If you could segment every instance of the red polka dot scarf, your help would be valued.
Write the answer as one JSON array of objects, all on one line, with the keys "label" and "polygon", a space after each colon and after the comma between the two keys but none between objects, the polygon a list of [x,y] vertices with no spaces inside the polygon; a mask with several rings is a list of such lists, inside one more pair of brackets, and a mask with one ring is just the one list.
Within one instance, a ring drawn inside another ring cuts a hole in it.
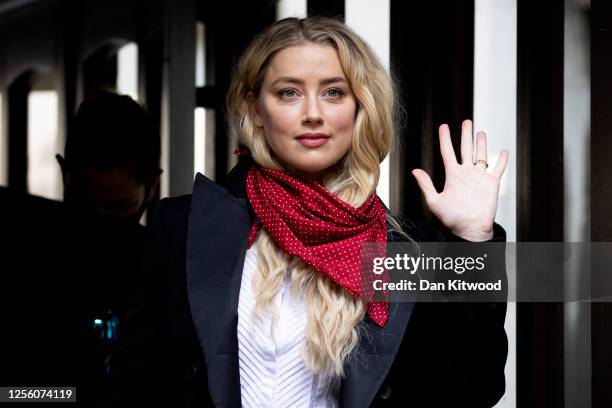
[{"label": "red polka dot scarf", "polygon": [[[360,251],[362,242],[386,242],[386,224],[385,209],[375,193],[358,209],[341,200],[317,181],[305,178],[297,178],[288,172],[270,169],[254,164],[250,169],[247,176],[247,196],[256,216],[250,231],[248,246],[250,247],[254,241],[259,228],[263,226],[275,243],[288,253],[300,258],[319,272],[324,274],[356,296],[373,299],[362,294],[362,277],[360,273]],[[385,325],[388,319],[388,304],[385,300],[367,303],[367,311],[372,320],[381,327]]]}]

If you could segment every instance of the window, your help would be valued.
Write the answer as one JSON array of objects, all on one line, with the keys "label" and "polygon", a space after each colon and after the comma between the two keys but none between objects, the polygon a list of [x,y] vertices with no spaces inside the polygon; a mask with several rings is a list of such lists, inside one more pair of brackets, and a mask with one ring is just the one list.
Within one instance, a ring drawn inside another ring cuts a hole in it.
[{"label": "window", "polygon": [[28,160],[27,179],[28,191],[32,194],[51,199],[61,200],[62,196],[61,173],[59,166],[54,157],[61,150],[58,144],[58,93],[54,90],[33,90],[28,93],[27,108],[27,137],[28,143],[27,150]]},{"label": "window", "polygon": [[[194,174],[201,173],[212,179],[214,176],[214,157],[215,153],[214,148],[215,126],[215,110],[198,102],[194,112]],[[207,64],[206,53],[206,31],[203,22],[197,22],[196,25],[195,82],[196,89],[208,92],[212,89],[211,85],[207,79],[211,76],[206,69]]]},{"label": "window", "polygon": [[138,98],[138,46],[134,43],[128,43],[117,50],[117,79],[116,88],[118,93],[128,95],[137,100]]}]

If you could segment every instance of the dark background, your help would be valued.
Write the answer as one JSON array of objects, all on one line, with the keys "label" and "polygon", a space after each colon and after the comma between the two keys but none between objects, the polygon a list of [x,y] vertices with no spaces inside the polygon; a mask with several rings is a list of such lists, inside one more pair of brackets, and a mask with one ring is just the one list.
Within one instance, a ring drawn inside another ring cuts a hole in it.
[{"label": "dark background", "polygon": [[[139,45],[139,95],[151,115],[161,124],[162,105],[167,103],[168,131],[173,140],[169,150],[170,195],[190,193],[193,173],[180,160],[193,152],[185,146],[192,141],[194,105],[216,110],[214,178],[219,180],[230,168],[233,145],[224,125],[223,101],[234,62],[255,33],[275,20],[275,1],[205,1],[121,0],[91,1],[61,0],[0,0],[0,89],[3,94],[3,115],[8,143],[8,185],[12,190],[27,191],[27,94],[45,78],[59,93],[64,129],[82,99],[96,88],[116,81],[116,51],[128,41]],[[441,123],[449,123],[454,144],[458,148],[461,120],[473,117],[474,1],[464,0],[409,1],[391,0],[391,67],[399,79],[407,118],[400,136],[401,142],[392,159],[398,172],[391,189],[395,210],[418,221],[429,217],[410,170],[420,166],[430,172],[438,189],[445,183],[436,130]],[[518,0],[517,29],[517,241],[564,241],[563,85],[564,1]],[[591,24],[591,192],[590,237],[592,241],[612,241],[612,160],[612,31],[612,1],[594,0],[585,12]],[[517,305],[517,399],[519,407],[564,407],[564,305],[521,303]],[[592,304],[592,407],[612,407],[612,309],[608,303]],[[194,28],[197,20],[206,26],[207,79],[205,87],[194,87]],[[309,14],[344,17],[344,1],[308,0]]]}]

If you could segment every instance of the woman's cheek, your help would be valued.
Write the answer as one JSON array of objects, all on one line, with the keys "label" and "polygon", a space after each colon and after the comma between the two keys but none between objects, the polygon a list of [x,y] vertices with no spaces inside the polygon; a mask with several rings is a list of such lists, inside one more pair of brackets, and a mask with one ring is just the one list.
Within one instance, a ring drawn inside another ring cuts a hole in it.
[{"label": "woman's cheek", "polygon": [[296,113],[289,109],[283,109],[271,112],[270,122],[271,122],[273,130],[277,137],[290,138],[293,136],[291,130],[299,127],[299,115],[296,115]]},{"label": "woman's cheek", "polygon": [[333,123],[336,131],[341,132],[350,132],[354,126],[355,116],[355,109],[354,105],[346,105],[348,106],[343,106],[336,110],[332,112],[329,116]]}]

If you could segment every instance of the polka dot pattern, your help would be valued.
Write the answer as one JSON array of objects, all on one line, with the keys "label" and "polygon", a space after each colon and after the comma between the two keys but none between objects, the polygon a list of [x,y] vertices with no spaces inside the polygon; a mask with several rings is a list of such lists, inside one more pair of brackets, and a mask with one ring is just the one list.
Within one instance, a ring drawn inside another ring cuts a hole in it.
[{"label": "polka dot pattern", "polygon": [[[360,208],[356,208],[340,199],[315,180],[306,178],[299,178],[287,172],[271,169],[254,164],[248,172],[246,184],[247,196],[256,217],[250,230],[248,246],[252,245],[260,228],[264,228],[277,245],[290,254],[299,257],[319,272],[328,276],[355,296],[362,296],[362,281],[360,273],[359,256],[362,242],[386,242],[386,224],[385,209],[377,195],[373,194]],[[385,325],[388,319],[388,302],[368,302],[367,311],[372,320],[381,327]]]}]

